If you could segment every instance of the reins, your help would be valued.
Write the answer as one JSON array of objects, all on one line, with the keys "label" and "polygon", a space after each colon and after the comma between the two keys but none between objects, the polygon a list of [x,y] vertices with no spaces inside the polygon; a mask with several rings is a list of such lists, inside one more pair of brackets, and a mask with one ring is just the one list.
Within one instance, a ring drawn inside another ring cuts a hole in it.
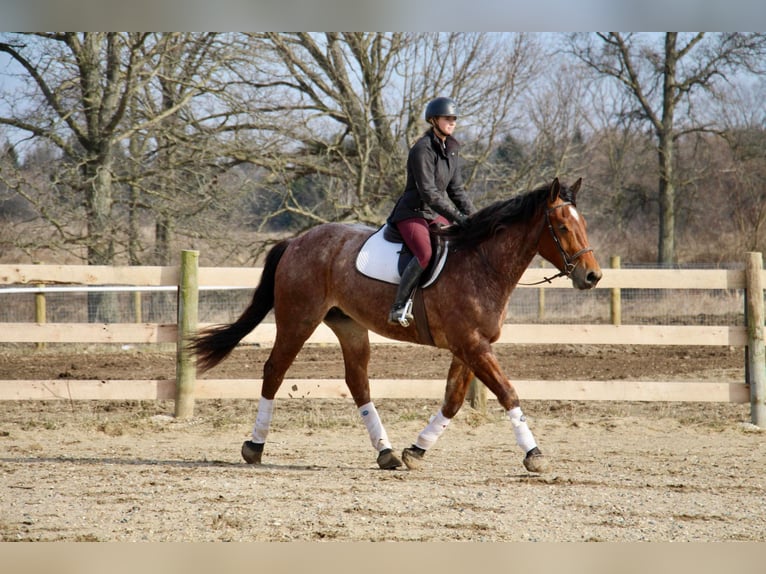
[{"label": "reins", "polygon": [[519,282],[518,285],[529,286],[534,286],[546,283],[552,283],[552,280],[561,277],[569,277],[579,263],[580,257],[586,253],[594,251],[591,247],[586,247],[580,250],[570,257],[563,248],[550,220],[550,213],[554,210],[569,205],[573,203],[568,201],[546,209],[545,213],[546,223],[551,235],[564,263],[564,269],[554,276],[546,277],[539,281],[531,283],[525,283]]}]

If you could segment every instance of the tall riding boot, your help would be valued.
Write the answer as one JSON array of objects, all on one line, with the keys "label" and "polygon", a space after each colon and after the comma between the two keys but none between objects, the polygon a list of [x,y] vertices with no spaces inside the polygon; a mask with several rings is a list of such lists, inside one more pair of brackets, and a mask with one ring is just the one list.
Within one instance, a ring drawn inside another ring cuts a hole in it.
[{"label": "tall riding boot", "polygon": [[390,311],[388,319],[389,324],[399,324],[406,328],[414,318],[411,312],[411,303],[410,298],[419,281],[424,270],[420,265],[418,259],[413,257],[406,267],[401,277],[396,296],[395,301]]}]

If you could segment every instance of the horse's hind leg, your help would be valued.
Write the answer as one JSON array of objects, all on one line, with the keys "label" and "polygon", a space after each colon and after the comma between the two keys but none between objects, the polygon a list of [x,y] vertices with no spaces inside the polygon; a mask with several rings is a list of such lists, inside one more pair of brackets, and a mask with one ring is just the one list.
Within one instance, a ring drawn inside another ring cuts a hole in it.
[{"label": "horse's hind leg", "polygon": [[461,407],[465,399],[473,374],[470,368],[457,357],[453,357],[448,376],[444,400],[438,413],[432,416],[428,424],[418,437],[415,443],[403,451],[402,458],[407,467],[412,470],[416,470],[422,466],[422,461],[426,450],[433,446]]},{"label": "horse's hind leg", "polygon": [[331,328],[338,338],[344,358],[345,380],[368,432],[371,444],[378,454],[377,462],[381,469],[392,470],[402,465],[402,461],[394,454],[388,436],[370,395],[368,368],[370,353],[369,335],[366,329],[335,308],[325,317],[325,323]]},{"label": "horse's hind leg", "polygon": [[263,380],[261,394],[258,404],[256,419],[252,432],[252,439],[243,443],[241,453],[244,460],[250,464],[260,464],[264,447],[274,412],[274,402],[275,396],[284,379],[285,374],[304,344],[320,321],[313,325],[309,322],[303,322],[281,323],[277,330],[277,336],[271,352],[263,368]]}]

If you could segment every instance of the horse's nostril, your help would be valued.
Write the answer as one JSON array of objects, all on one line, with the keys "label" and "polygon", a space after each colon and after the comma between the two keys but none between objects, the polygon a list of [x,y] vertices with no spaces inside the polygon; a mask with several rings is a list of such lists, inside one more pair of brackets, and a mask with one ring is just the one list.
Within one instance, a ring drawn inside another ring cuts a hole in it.
[{"label": "horse's nostril", "polygon": [[587,280],[590,284],[594,285],[598,283],[602,276],[602,274],[600,270],[598,271],[590,271],[587,275]]}]

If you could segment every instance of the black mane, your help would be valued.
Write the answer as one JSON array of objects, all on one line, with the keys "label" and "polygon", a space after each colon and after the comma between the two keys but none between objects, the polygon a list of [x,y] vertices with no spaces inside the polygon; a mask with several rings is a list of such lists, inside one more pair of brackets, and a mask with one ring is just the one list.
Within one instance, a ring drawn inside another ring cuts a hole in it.
[{"label": "black mane", "polygon": [[[474,247],[493,236],[500,231],[515,223],[529,220],[537,213],[541,206],[545,205],[550,193],[550,184],[515,196],[507,200],[498,201],[474,213],[467,221],[464,227],[453,226],[447,227],[437,233],[449,238],[451,247],[463,249]],[[562,185],[560,189],[560,196],[563,200],[574,203],[574,199],[571,195],[569,187]]]}]

